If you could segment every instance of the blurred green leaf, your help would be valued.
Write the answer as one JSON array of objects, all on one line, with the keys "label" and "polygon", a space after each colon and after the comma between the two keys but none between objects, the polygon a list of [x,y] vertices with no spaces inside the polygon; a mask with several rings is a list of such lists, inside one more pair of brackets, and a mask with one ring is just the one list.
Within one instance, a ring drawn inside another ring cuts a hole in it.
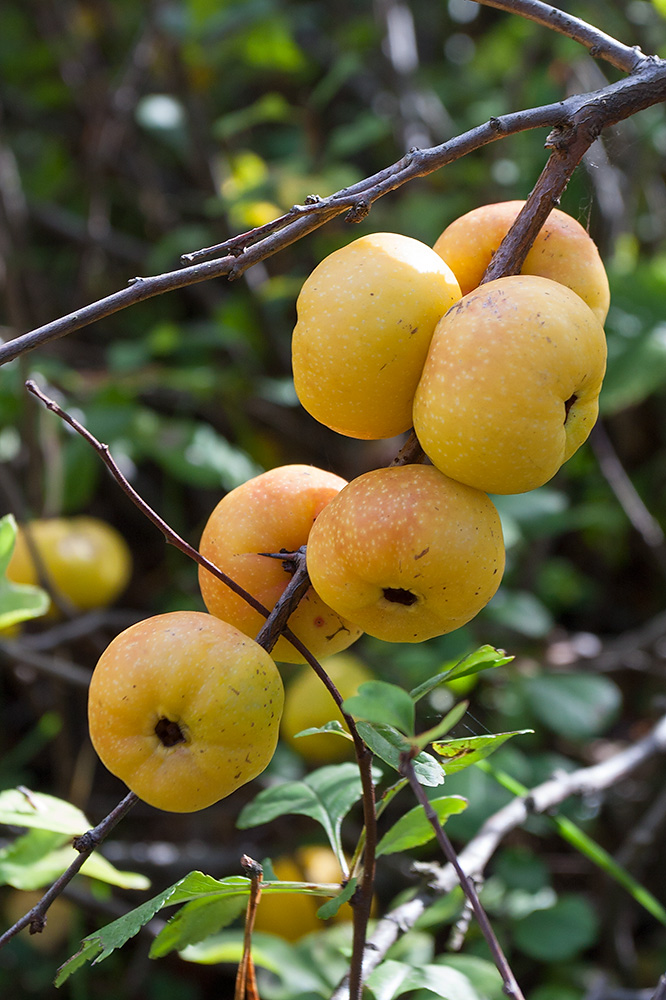
[{"label": "blurred green leaf", "polygon": [[535,911],[523,919],[515,922],[513,926],[515,945],[526,954],[541,961],[552,963],[569,961],[586,950],[596,941],[599,930],[599,917],[586,899],[579,895],[568,894],[560,896],[552,908]]},{"label": "blurred green leaf", "polygon": [[[66,842],[70,839],[61,834],[41,829],[34,829],[18,838],[0,852],[0,884],[8,884],[20,889],[29,890],[42,888],[56,880],[79,856],[77,851]],[[133,872],[119,871],[100,853],[93,853],[82,865],[81,874],[97,880],[123,888],[142,890],[149,888],[151,882],[143,875]]]},{"label": "blurred green leaf", "polygon": [[50,598],[44,590],[36,586],[15,583],[7,579],[6,572],[14,549],[17,532],[16,520],[11,513],[0,518],[0,631],[26,620],[44,615],[49,610]]},{"label": "blurred green leaf", "polygon": [[554,621],[550,612],[542,602],[530,592],[522,591],[512,591],[508,589],[500,589],[495,595],[485,610],[486,616],[492,621],[528,637],[540,638],[546,635],[553,627]]},{"label": "blurred green leaf", "polygon": [[88,831],[91,825],[81,810],[60,798],[22,788],[0,791],[0,823],[18,827],[33,828],[74,836],[80,835]]},{"label": "blurred green leaf", "polygon": [[524,679],[523,684],[528,704],[538,719],[556,733],[570,739],[581,739],[592,738],[604,732],[617,716],[621,706],[622,696],[616,684],[606,676],[578,673],[546,674]]}]

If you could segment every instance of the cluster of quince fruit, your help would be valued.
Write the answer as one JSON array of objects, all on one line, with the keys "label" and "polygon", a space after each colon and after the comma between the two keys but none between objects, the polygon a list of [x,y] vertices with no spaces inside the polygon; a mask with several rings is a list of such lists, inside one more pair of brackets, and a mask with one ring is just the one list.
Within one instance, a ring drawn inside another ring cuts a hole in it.
[{"label": "cluster of quince fruit", "polygon": [[[596,418],[606,358],[603,324],[609,305],[608,281],[596,247],[583,227],[559,210],[553,210],[518,275],[480,284],[486,267],[523,203],[510,202],[478,209],[450,224],[432,248],[404,235],[382,233],[362,237],[328,256],[307,279],[298,298],[292,353],[295,387],[303,406],[317,419],[339,433],[362,439],[390,438],[413,427],[430,464],[397,465],[368,472],[348,483],[333,473],[310,466],[288,465],[262,473],[222,497],[201,534],[200,553],[271,610],[289,583],[290,563],[274,556],[306,548],[310,587],[289,621],[289,628],[319,660],[342,653],[364,632],[392,642],[417,642],[452,631],[472,619],[492,598],[502,579],[505,557],[500,517],[487,493],[520,493],[546,483],[587,437]],[[274,660],[298,664],[303,658],[284,636],[279,639],[272,658],[254,639],[263,624],[263,616],[203,567],[198,576],[207,612],[173,612],[140,622],[116,638],[101,657],[91,683],[89,709],[91,738],[103,762],[143,799],[166,810],[189,811],[214,803],[263,770],[274,753],[283,706],[283,684]]]}]

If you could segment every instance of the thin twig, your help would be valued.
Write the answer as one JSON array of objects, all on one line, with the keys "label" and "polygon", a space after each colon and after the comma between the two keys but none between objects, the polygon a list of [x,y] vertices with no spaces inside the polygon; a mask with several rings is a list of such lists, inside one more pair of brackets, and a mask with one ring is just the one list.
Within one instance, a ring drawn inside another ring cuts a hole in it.
[{"label": "thin twig", "polygon": [[517,1000],[525,1000],[522,992],[478,896],[474,883],[461,866],[457,855],[415,773],[411,752],[410,750],[402,756],[401,772],[408,780],[416,798],[423,808],[426,816],[434,831],[437,841],[449,864],[453,867],[461,887],[471,907],[491,953],[496,966],[502,978],[506,995]]},{"label": "thin twig", "polygon": [[[572,795],[595,794],[615,786],[656,755],[666,753],[666,714],[645,737],[599,764],[569,772],[560,771],[552,778],[531,790],[528,796],[515,799],[490,817],[460,854],[458,860],[461,868],[470,877],[480,876],[503,839],[511,832],[522,825],[535,813],[545,813],[555,808]],[[366,978],[383,959],[389,949],[401,935],[409,930],[438,896],[451,891],[458,882],[458,875],[451,865],[429,871],[429,886],[411,899],[388,912],[377,924],[366,945],[364,956],[364,974]],[[345,1000],[348,994],[346,977],[332,995],[331,1000]],[[664,992],[652,1000],[666,1000],[666,986]]]},{"label": "thin twig", "polygon": [[585,46],[593,56],[604,59],[620,70],[630,73],[635,71],[647,57],[643,54],[638,46],[630,47],[588,23],[539,0],[478,0],[482,4],[524,17],[550,29],[565,35]]},{"label": "thin twig", "polygon": [[82,867],[95,849],[99,847],[109,833],[140,799],[130,791],[109,814],[95,827],[74,840],[73,845],[79,853],[75,860],[52,885],[34,907],[0,936],[0,949],[22,929],[29,926],[31,933],[41,933],[46,923],[46,914],[51,904],[61,893]]},{"label": "thin twig", "polygon": [[631,524],[640,535],[653,556],[661,571],[666,574],[666,548],[664,532],[660,524],[647,507],[633,484],[620,459],[602,422],[597,422],[590,435],[590,444],[603,475]]},{"label": "thin twig", "polygon": [[541,127],[564,130],[577,127],[587,119],[593,120],[596,132],[666,99],[666,61],[650,56],[642,60],[632,76],[594,92],[574,96],[552,104],[498,116],[440,145],[424,150],[413,149],[394,164],[356,184],[306,205],[296,206],[278,220],[281,228],[255,241],[255,230],[222,246],[234,248],[223,257],[152,277],[136,277],[129,286],[0,346],[0,364],[139,302],[166,292],[225,275],[233,280],[254,264],[264,260],[340,215],[345,214],[348,221],[359,221],[375,201],[410,181],[427,175],[479,148],[506,136]]}]

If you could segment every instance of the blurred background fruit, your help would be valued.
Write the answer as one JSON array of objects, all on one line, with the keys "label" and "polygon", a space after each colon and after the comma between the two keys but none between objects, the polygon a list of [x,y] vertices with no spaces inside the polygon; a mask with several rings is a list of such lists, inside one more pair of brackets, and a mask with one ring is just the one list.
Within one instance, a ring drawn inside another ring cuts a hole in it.
[{"label": "blurred background fruit", "polygon": [[[326,733],[296,738],[298,733],[310,728],[323,726],[330,721],[337,720],[344,725],[342,716],[326,688],[311,668],[307,666],[299,670],[286,687],[285,702],[281,726],[281,737],[303,758],[310,764],[318,766],[351,758],[353,751],[352,743],[341,736]],[[354,695],[362,683],[373,679],[372,673],[359,657],[345,651],[324,660],[322,665],[344,699]]]}]

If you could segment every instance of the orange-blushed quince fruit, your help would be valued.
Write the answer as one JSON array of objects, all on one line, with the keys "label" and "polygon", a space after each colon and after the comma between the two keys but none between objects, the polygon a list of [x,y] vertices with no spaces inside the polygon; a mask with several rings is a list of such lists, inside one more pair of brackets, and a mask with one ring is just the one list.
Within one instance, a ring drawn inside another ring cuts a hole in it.
[{"label": "orange-blushed quince fruit", "polygon": [[103,652],[93,673],[89,690],[88,715],[91,740],[104,765],[146,803],[167,811],[188,812],[202,809],[225,797],[263,771],[272,758],[276,746],[284,695],[282,681],[274,661],[262,647],[226,622],[200,611],[175,611],[143,620],[118,635]]},{"label": "orange-blushed quince fruit", "polygon": [[[309,665],[300,668],[286,686],[285,701],[280,730],[280,737],[310,764],[318,766],[348,759],[353,755],[353,745],[350,740],[335,734],[322,733],[297,738],[297,734],[306,729],[324,726],[327,722],[336,720],[346,727],[342,715],[329,692]],[[344,700],[356,694],[361,683],[375,679],[367,666],[353,653],[346,651],[324,659],[321,665],[333,682]]]},{"label": "orange-blushed quince fruit", "polygon": [[[48,578],[58,592],[78,610],[88,610],[109,605],[119,596],[129,581],[132,569],[132,559],[128,545],[117,530],[103,520],[87,516],[37,519],[28,524],[27,529],[42,561]],[[8,579],[16,583],[37,585],[41,582],[26,540],[26,529],[20,526],[7,572]]]},{"label": "orange-blushed quince fruit", "polygon": [[520,275],[490,281],[462,298],[438,324],[414,401],[414,429],[421,445],[435,466],[448,476],[486,492],[498,494],[522,493],[545,484],[586,440],[598,416],[598,401],[606,366],[606,339],[600,322],[583,300],[566,286],[543,277]]},{"label": "orange-blushed quince fruit", "polygon": [[[525,260],[521,273],[547,277],[568,286],[584,300],[603,324],[607,316],[610,300],[609,283],[603,263],[595,244],[583,226],[569,215],[558,209],[553,209],[536,238]],[[434,249],[447,263],[455,274],[464,295],[478,286],[494,254],[524,205],[524,201],[507,201],[479,207],[453,221],[443,232],[434,245]]]},{"label": "orange-blushed quince fruit", "polygon": [[[333,473],[305,465],[288,465],[275,468],[248,481],[227,494],[212,512],[201,537],[200,552],[271,611],[291,578],[280,559],[272,558],[260,553],[294,552],[307,543],[311,527],[317,516],[347,482]],[[345,649],[361,635],[360,630],[344,620],[323,602],[310,587],[289,620],[289,627],[315,657],[320,658]],[[249,636],[255,637],[266,619],[208,571],[200,567],[199,582],[203,598],[209,612],[231,623]],[[303,656],[282,636],[273,650],[274,659],[285,662],[303,662]]]},{"label": "orange-blushed quince fruit", "polygon": [[460,296],[459,286],[450,269],[430,247],[410,237],[389,233],[377,233],[359,238],[325,258],[305,281],[297,300],[297,321],[292,338],[292,360],[295,388],[301,404],[315,419],[341,434],[362,439],[390,438],[410,428],[413,396],[436,322]]},{"label": "orange-blushed quince fruit", "polygon": [[306,554],[311,583],[325,602],[372,636],[392,642],[417,642],[452,631],[472,619],[494,595],[502,578],[505,556],[500,517],[486,494],[448,478],[432,466],[406,465],[371,471],[352,481],[320,514],[311,532]]}]

